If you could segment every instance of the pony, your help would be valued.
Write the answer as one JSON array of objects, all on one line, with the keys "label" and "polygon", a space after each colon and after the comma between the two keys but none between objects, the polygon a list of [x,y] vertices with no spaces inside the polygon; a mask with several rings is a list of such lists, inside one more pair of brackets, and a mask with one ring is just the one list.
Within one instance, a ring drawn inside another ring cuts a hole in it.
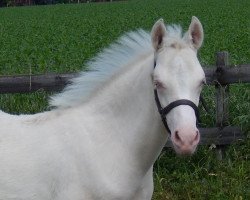
[{"label": "pony", "polygon": [[49,111],[32,115],[12,115],[0,111],[0,200],[7,200],[148,200],[152,198],[153,190],[153,165],[169,137],[177,154],[190,155],[194,153],[200,139],[200,134],[196,126],[199,98],[205,78],[204,72],[197,58],[197,52],[203,41],[203,30],[201,22],[193,16],[187,32],[183,34],[180,25],[166,25],[162,19],[158,20],[154,25],[150,33],[141,29],[126,34],[113,44],[87,63],[89,70],[81,73],[61,92],[51,97],[50,104],[54,108]]}]

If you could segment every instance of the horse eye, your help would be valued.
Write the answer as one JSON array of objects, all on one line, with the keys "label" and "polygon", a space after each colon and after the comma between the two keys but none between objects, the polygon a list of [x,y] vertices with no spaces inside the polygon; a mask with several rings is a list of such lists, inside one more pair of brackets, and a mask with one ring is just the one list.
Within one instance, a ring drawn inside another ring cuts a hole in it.
[{"label": "horse eye", "polygon": [[155,80],[154,83],[155,87],[159,89],[164,88],[164,87],[163,83],[157,80]]}]

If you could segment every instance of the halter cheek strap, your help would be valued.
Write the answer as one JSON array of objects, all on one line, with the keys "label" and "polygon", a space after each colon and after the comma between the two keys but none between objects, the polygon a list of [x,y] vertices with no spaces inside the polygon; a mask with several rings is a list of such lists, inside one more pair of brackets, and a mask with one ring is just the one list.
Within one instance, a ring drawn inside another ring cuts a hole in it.
[{"label": "halter cheek strap", "polygon": [[[187,99],[180,99],[172,102],[165,107],[163,109],[159,100],[157,89],[154,89],[154,91],[155,101],[163,123],[167,131],[171,134],[171,132],[167,123],[166,116],[170,111],[176,107],[181,105],[185,105],[189,106],[194,109],[195,114],[196,116],[197,122],[196,122],[198,126],[198,123],[200,123],[200,117],[198,107],[191,101]],[[154,69],[156,66],[156,60],[154,60]]]}]

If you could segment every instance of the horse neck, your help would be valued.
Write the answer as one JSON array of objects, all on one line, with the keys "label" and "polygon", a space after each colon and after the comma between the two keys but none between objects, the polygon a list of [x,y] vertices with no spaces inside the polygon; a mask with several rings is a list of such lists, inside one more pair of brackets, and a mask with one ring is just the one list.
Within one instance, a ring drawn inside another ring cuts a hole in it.
[{"label": "horse neck", "polygon": [[138,157],[136,158],[143,168],[147,169],[152,166],[166,141],[166,132],[162,128],[161,121],[155,103],[151,75],[153,68],[153,54],[150,54],[141,59],[130,66],[126,67],[123,72],[114,77],[109,83],[97,92],[98,93],[90,102],[89,108],[91,108],[93,113],[98,113],[100,122],[105,124],[112,127],[112,131],[108,134],[114,134],[110,137],[112,141],[116,139],[123,142],[129,150],[130,154]]}]

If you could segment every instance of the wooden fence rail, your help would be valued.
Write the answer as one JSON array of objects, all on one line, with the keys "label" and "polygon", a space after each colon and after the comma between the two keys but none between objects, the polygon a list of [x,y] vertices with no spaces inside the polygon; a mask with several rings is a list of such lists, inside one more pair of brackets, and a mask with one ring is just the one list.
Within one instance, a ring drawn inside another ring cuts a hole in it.
[{"label": "wooden fence rail", "polygon": [[[24,75],[0,76],[0,94],[7,93],[27,93],[36,91],[42,89],[46,91],[59,91],[68,83],[70,79],[77,76],[77,73],[63,73],[59,74],[53,74],[31,75]],[[218,83],[222,85],[226,84],[239,83],[246,83],[250,82],[250,65],[238,65],[236,66],[229,66],[217,68],[216,66],[204,66],[203,68],[205,72],[206,76],[207,84],[214,85]]]},{"label": "wooden fence rail", "polygon": [[[239,127],[233,127],[229,126],[229,111],[228,107],[229,91],[229,84],[238,83],[250,83],[250,65],[248,64],[234,66],[230,66],[228,59],[229,56],[227,52],[218,52],[216,55],[216,66],[203,66],[206,76],[207,84],[215,86],[216,90],[216,122],[215,127],[209,128],[200,128],[201,136],[201,144],[205,144],[226,145],[230,144],[236,141],[243,140],[244,137]],[[68,83],[70,79],[77,76],[77,73],[67,73],[63,74],[54,74],[32,75],[3,76],[0,76],[0,94],[7,93],[26,93],[33,92],[38,90],[53,91],[60,91]],[[167,142],[166,146],[171,146],[171,142]]]}]

